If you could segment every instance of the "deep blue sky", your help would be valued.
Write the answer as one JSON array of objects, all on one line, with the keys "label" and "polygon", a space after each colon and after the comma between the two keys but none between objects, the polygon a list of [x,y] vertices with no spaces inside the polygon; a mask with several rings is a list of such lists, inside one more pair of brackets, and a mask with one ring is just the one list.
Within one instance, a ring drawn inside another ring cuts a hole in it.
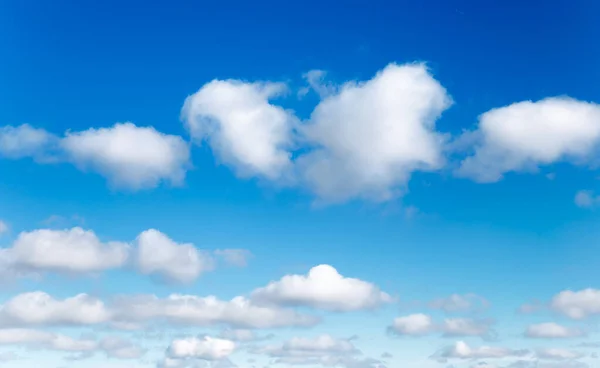
[{"label": "deep blue sky", "polygon": [[[447,89],[455,103],[436,124],[439,131],[455,134],[474,127],[480,114],[518,101],[565,95],[584,101],[600,101],[600,2],[591,0],[522,1],[518,0],[332,1],[65,1],[3,0],[0,4],[0,125],[30,124],[57,134],[129,121],[189,139],[179,116],[185,98],[213,79],[268,80],[286,82],[294,91],[304,86],[302,74],[312,69],[323,69],[333,81],[367,80],[389,63],[426,62],[435,78]],[[176,291],[219,293],[229,298],[288,273],[303,273],[318,263],[334,263],[342,273],[372,281],[392,293],[423,300],[456,292],[485,294],[498,307],[498,316],[509,315],[520,303],[532,298],[547,299],[563,289],[597,286],[598,212],[578,208],[572,200],[579,189],[600,190],[597,171],[565,164],[543,167],[538,175],[508,174],[500,183],[480,184],[453,176],[451,172],[413,174],[407,195],[382,205],[357,201],[321,208],[312,207],[310,194],[299,190],[277,190],[254,180],[240,180],[225,166],[217,166],[209,148],[197,146],[191,151],[195,169],[189,173],[182,188],[164,186],[134,193],[111,190],[100,175],[80,172],[68,164],[39,165],[30,160],[0,160],[0,217],[12,225],[11,239],[20,231],[37,229],[51,214],[67,217],[78,214],[101,238],[131,240],[142,230],[155,227],[177,240],[211,248],[249,248],[255,256],[247,269],[211,274],[196,285],[172,288]],[[171,288],[135,278],[115,285],[107,275],[102,288],[110,293],[136,290],[166,294]],[[317,102],[315,95],[299,100],[294,92],[277,101],[306,119]],[[87,280],[73,280],[71,285],[51,282],[44,289],[65,296],[91,287]],[[408,206],[418,207],[418,215],[408,218],[404,210]],[[42,287],[34,283],[25,283],[29,290]]]}]

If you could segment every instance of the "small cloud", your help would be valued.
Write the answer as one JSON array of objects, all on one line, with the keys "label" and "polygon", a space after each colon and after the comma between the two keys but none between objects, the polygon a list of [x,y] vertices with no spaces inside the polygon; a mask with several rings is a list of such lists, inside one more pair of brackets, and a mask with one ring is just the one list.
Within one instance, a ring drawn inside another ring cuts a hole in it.
[{"label": "small cloud", "polygon": [[249,250],[243,249],[219,249],[214,252],[217,257],[221,257],[228,265],[239,267],[243,267],[247,266],[249,260],[252,256],[252,254]]},{"label": "small cloud", "polygon": [[600,197],[593,192],[589,190],[582,190],[576,193],[574,201],[577,206],[581,208],[594,208],[600,204]]}]

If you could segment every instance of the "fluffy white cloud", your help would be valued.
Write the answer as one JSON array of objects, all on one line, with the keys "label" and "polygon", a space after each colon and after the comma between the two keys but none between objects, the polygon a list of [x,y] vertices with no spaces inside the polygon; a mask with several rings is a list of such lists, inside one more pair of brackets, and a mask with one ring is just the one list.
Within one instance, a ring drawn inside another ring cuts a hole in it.
[{"label": "fluffy white cloud", "polygon": [[550,303],[550,307],[554,310],[567,316],[573,319],[582,319],[594,315],[600,314],[600,290],[590,288],[578,291],[564,291],[554,296]]},{"label": "fluffy white cloud", "polygon": [[193,358],[207,360],[211,361],[226,358],[234,352],[236,346],[233,341],[206,336],[203,338],[197,338],[193,337],[173,340],[169,347],[168,353],[171,358],[180,359]]},{"label": "fluffy white cloud", "polygon": [[319,265],[311,269],[307,275],[287,275],[282,278],[252,292],[251,298],[261,303],[296,306],[307,306],[332,311],[349,311],[371,309],[393,300],[387,293],[381,291],[376,285],[359,279],[344,277],[333,267],[329,265]]},{"label": "fluffy white cloud", "polygon": [[584,356],[582,353],[570,350],[565,349],[553,348],[548,348],[544,349],[540,349],[536,351],[537,357],[541,359],[556,360],[569,360],[576,359],[580,358]]},{"label": "fluffy white cloud", "polygon": [[139,127],[131,123],[120,123],[108,128],[90,129],[79,132],[66,131],[64,138],[54,135],[42,129],[33,128],[28,125],[0,127],[0,155],[14,159],[30,157],[41,163],[52,163],[64,161],[72,162],[81,169],[95,171],[106,177],[114,187],[135,190],[154,187],[164,180],[174,185],[182,184],[186,173],[191,166],[189,145],[179,136],[163,134],[150,127]]},{"label": "fluffy white cloud", "polygon": [[251,252],[245,249],[218,249],[214,252],[216,256],[223,258],[226,263],[230,265],[239,267],[243,267],[247,266],[249,260],[252,256]]},{"label": "fluffy white cloud", "polygon": [[223,325],[245,328],[272,328],[288,326],[311,326],[319,322],[317,318],[312,316],[301,314],[292,310],[258,305],[243,297],[236,297],[229,301],[220,300],[213,296],[201,297],[190,295],[179,295],[175,294],[162,299],[152,295],[124,296],[115,301],[113,307],[117,314],[116,320],[134,322],[142,322],[152,320],[163,320],[171,323],[200,326]]},{"label": "fluffy white cloud", "polygon": [[96,272],[108,269],[121,267],[128,261],[129,247],[126,243],[118,242],[108,242],[103,244],[93,232],[76,227],[68,230],[58,230],[42,229],[20,233],[10,248],[3,250],[4,256],[8,261],[8,267],[35,272],[52,271],[74,273]]},{"label": "fluffy white cloud", "polygon": [[427,315],[423,314],[414,314],[406,316],[395,318],[390,328],[391,331],[399,335],[409,335],[414,336],[425,335],[430,333],[434,331],[436,327],[431,317]]},{"label": "fluffy white cloud", "polygon": [[440,309],[447,313],[471,312],[485,309],[489,306],[489,302],[483,297],[473,294],[467,294],[463,295],[457,294],[453,294],[445,298],[435,299],[429,303],[429,307],[433,309]]},{"label": "fluffy white cloud", "polygon": [[133,189],[151,188],[156,186],[163,180],[175,185],[181,184],[190,165],[189,160],[190,154],[188,144],[179,136],[163,134],[151,127],[139,127],[131,123],[122,123],[109,128],[91,129],[80,132],[67,132],[60,144],[70,160],[83,169],[89,168],[102,174],[115,186]]},{"label": "fluffy white cloud", "polygon": [[49,160],[50,148],[57,141],[57,137],[49,133],[43,129],[37,129],[25,124],[17,127],[9,126],[0,127],[0,155],[13,159],[17,159],[27,157],[31,157],[39,161]]},{"label": "fluffy white cloud", "polygon": [[560,325],[556,323],[542,323],[529,326],[526,330],[525,336],[532,338],[567,338],[580,337],[585,335],[584,331],[577,328],[571,328]]},{"label": "fluffy white cloud", "polygon": [[586,163],[592,160],[600,141],[600,105],[564,97],[548,98],[535,102],[525,101],[488,111],[480,116],[477,131],[467,133],[474,142],[475,146],[474,154],[463,161],[458,173],[481,182],[493,182],[501,179],[506,172],[517,171],[534,170],[541,165],[546,165],[559,161],[568,160],[577,163]]},{"label": "fluffy white cloud", "polygon": [[191,282],[198,278],[200,274],[206,271],[212,270],[214,266],[214,262],[211,256],[205,252],[200,251],[191,243],[178,244],[167,236],[154,228],[143,232],[138,236],[135,242],[136,246],[136,255],[135,260],[138,270],[143,274],[154,274],[159,275],[167,279],[182,282]]},{"label": "fluffy white cloud", "polygon": [[576,193],[574,200],[575,204],[579,207],[586,208],[592,208],[598,206],[600,203],[600,197],[593,192],[588,190],[583,190]]},{"label": "fluffy white cloud", "polygon": [[206,140],[221,161],[234,167],[240,176],[263,176],[272,180],[280,179],[291,166],[289,149],[293,142],[292,129],[295,118],[293,114],[278,106],[272,104],[268,101],[286,91],[285,85],[278,83],[249,83],[233,80],[215,80],[206,84],[197,92],[186,99],[182,112],[183,119],[193,138],[198,142]]},{"label": "fluffy white cloud", "polygon": [[0,326],[21,326],[44,325],[92,325],[106,322],[110,320],[112,316],[106,305],[102,301],[87,294],[79,294],[73,297],[62,299],[56,299],[46,293],[38,291],[20,294],[10,299],[0,306]]},{"label": "fluffy white cloud", "polygon": [[442,148],[444,137],[435,130],[435,122],[442,112],[450,106],[451,100],[446,91],[429,73],[423,64],[396,65],[390,64],[369,81],[359,83],[349,82],[340,87],[337,93],[325,97],[313,111],[309,121],[299,128],[303,141],[315,149],[297,159],[298,168],[303,181],[323,202],[338,202],[360,197],[375,200],[386,200],[395,196],[407,183],[414,170],[437,170],[443,163]]},{"label": "fluffy white cloud", "polygon": [[483,346],[477,347],[472,347],[463,341],[457,341],[454,345],[440,351],[433,355],[432,358],[443,362],[449,359],[488,359],[499,358],[518,357],[526,355],[530,352],[526,350],[516,350],[500,347]]},{"label": "fluffy white cloud", "polygon": [[491,327],[492,321],[486,320],[479,320],[464,318],[452,318],[446,319],[441,323],[436,323],[430,316],[423,314],[413,314],[407,316],[396,318],[388,329],[391,332],[398,335],[415,336],[421,336],[430,334],[436,332],[442,333],[446,337],[478,336],[485,338],[491,337],[494,333]]}]

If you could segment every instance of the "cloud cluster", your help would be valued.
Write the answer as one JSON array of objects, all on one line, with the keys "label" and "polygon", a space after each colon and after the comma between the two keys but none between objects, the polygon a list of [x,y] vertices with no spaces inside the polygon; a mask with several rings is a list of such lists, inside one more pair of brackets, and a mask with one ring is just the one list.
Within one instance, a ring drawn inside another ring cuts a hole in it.
[{"label": "cloud cluster", "polygon": [[151,127],[140,127],[130,123],[118,123],[109,128],[91,129],[78,132],[67,131],[62,138],[44,130],[25,125],[15,127],[7,126],[0,128],[0,155],[12,159],[30,157],[40,163],[69,162],[84,170],[92,170],[104,176],[113,187],[134,190],[157,187],[161,182],[168,182],[173,185],[182,185],[187,170],[191,167],[189,145],[181,137],[162,133]]},{"label": "cloud cluster", "polygon": [[305,306],[332,311],[349,311],[371,309],[392,301],[391,296],[379,289],[376,285],[359,279],[345,277],[330,265],[320,265],[312,268],[307,275],[287,275],[282,278],[252,292],[251,297],[259,303],[295,306]]},{"label": "cloud cluster", "polygon": [[[107,270],[121,268],[127,265],[133,265],[141,274],[154,275],[170,281],[189,282],[196,280],[201,274],[214,268],[214,257],[207,251],[200,250],[190,243],[178,243],[156,229],[151,229],[141,232],[133,242],[101,241],[93,231],[75,227],[70,229],[61,230],[43,229],[20,233],[11,247],[0,249],[0,272],[18,274],[54,272],[76,274],[94,273]],[[243,265],[249,255],[248,251],[237,249],[223,249],[216,252],[216,256],[224,256],[232,265]]]},{"label": "cloud cluster", "polygon": [[475,336],[489,339],[495,337],[495,332],[492,328],[493,321],[484,319],[456,318],[448,318],[440,323],[436,323],[431,316],[423,314],[413,314],[406,316],[395,318],[392,324],[388,327],[388,331],[399,336],[422,336],[429,335],[433,333],[440,333],[445,337],[460,337]]}]

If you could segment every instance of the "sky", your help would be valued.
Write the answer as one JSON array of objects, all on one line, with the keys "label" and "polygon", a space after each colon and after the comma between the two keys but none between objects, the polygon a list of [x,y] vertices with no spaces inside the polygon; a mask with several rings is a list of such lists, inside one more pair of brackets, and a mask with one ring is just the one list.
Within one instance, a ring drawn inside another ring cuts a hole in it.
[{"label": "sky", "polygon": [[600,47],[600,3],[590,0],[519,1],[515,0],[289,1],[80,1],[6,0],[0,2],[0,366],[10,368],[287,368],[591,368],[600,366],[600,295],[598,245],[600,234]]}]

